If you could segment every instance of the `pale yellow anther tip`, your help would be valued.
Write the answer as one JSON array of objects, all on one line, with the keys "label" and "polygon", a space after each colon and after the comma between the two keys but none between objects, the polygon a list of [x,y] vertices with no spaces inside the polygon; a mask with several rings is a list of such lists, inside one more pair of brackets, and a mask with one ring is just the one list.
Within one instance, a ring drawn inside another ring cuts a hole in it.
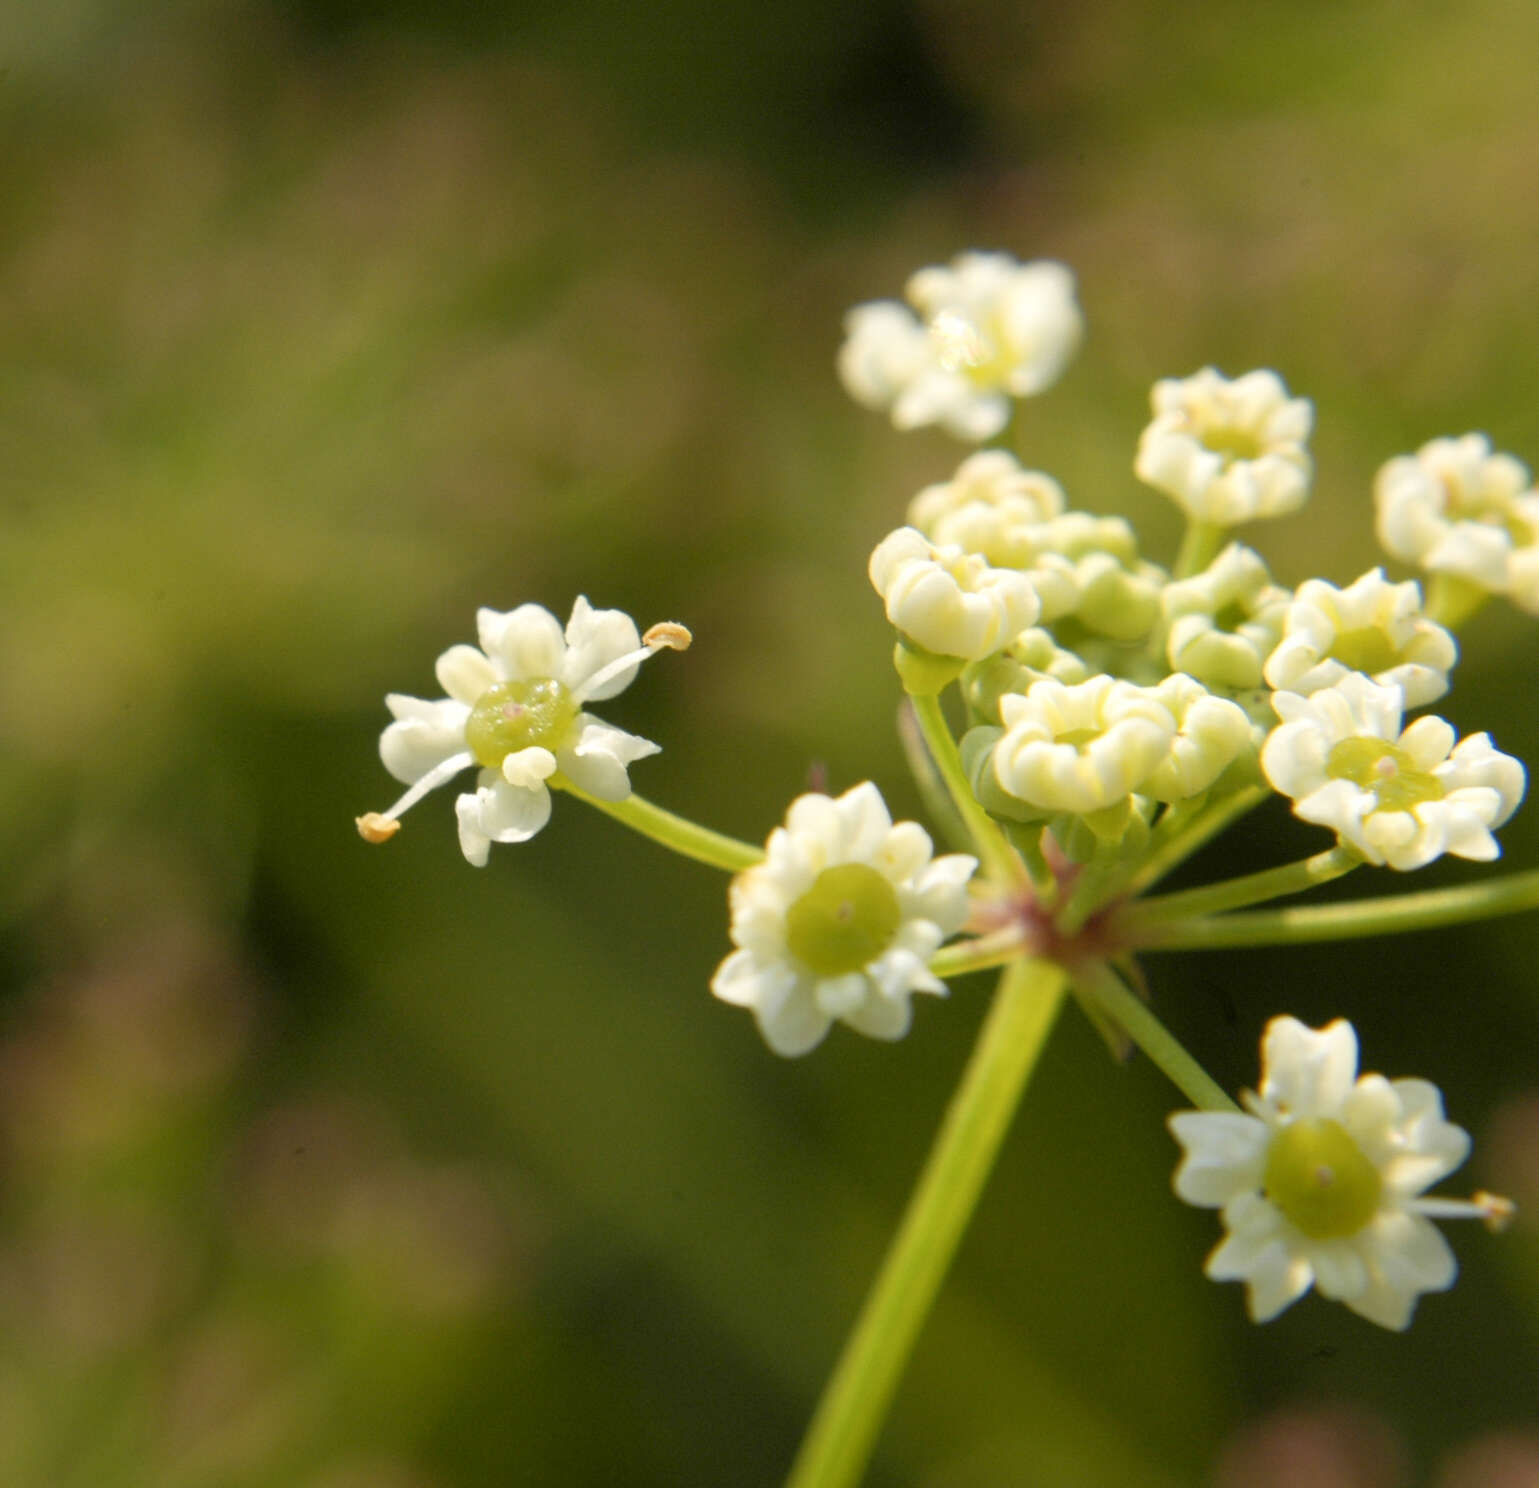
[{"label": "pale yellow anther tip", "polygon": [[692,634],[688,628],[677,622],[666,621],[654,624],[642,636],[642,644],[651,649],[669,649],[682,652],[688,649],[692,642]]},{"label": "pale yellow anther tip", "polygon": [[365,841],[375,844],[385,843],[400,830],[401,824],[400,820],[387,817],[379,813],[369,812],[357,818],[356,823],[359,834]]},{"label": "pale yellow anther tip", "polygon": [[1498,1233],[1507,1228],[1516,1214],[1517,1207],[1513,1201],[1504,1197],[1481,1191],[1474,1195],[1472,1201],[1482,1212],[1482,1220],[1488,1230],[1493,1233]]}]

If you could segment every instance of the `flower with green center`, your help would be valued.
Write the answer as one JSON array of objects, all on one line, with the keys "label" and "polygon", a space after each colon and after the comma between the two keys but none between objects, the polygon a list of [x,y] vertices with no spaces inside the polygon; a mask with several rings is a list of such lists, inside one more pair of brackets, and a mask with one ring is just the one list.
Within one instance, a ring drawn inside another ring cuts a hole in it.
[{"label": "flower with green center", "polygon": [[1539,496],[1524,465],[1509,454],[1493,453],[1487,436],[1475,434],[1432,440],[1412,456],[1399,456],[1383,465],[1374,482],[1378,539],[1388,552],[1427,571],[1465,581],[1476,589],[1506,595],[1527,612],[1539,614]]},{"label": "flower with green center", "polygon": [[903,527],[890,534],[874,549],[868,565],[871,582],[885,602],[887,617],[904,636],[930,653],[976,661],[998,652],[1039,619],[1040,601],[1026,574],[992,567],[981,557],[953,546],[936,546],[914,527]]},{"label": "flower with green center", "polygon": [[1271,1020],[1262,1039],[1263,1074],[1259,1092],[1241,1097],[1248,1113],[1177,1112],[1168,1123],[1185,1154],[1173,1180],[1177,1195],[1193,1205],[1220,1209],[1227,1233],[1204,1267],[1211,1279],[1246,1281],[1250,1316],[1259,1323],[1273,1318],[1313,1286],[1376,1324],[1399,1331],[1408,1325],[1419,1294],[1452,1286],[1458,1263],[1431,1218],[1474,1217],[1497,1229],[1513,1214],[1510,1202],[1484,1193],[1467,1202],[1422,1197],[1426,1189],[1460,1166],[1469,1152],[1469,1135],[1445,1119],[1439,1091],[1427,1081],[1358,1074],[1356,1033],[1344,1019],[1314,1031],[1291,1017]]},{"label": "flower with green center", "polygon": [[1382,685],[1397,685],[1402,689],[1406,708],[1420,707],[1439,698],[1449,689],[1448,675],[1459,654],[1453,635],[1423,614],[1420,588],[1413,580],[1393,585],[1377,567],[1342,590],[1318,578],[1301,584],[1286,612],[1282,636],[1265,663],[1265,679],[1273,689],[1306,695],[1336,684],[1352,672],[1363,673]]},{"label": "flower with green center", "polygon": [[858,305],[845,318],[846,337],[837,364],[845,388],[861,405],[888,412],[895,427],[906,430],[937,423],[958,438],[977,444],[998,434],[1010,419],[1011,400],[1041,393],[1057,379],[1081,339],[1083,325],[1070,270],[1050,261],[1022,265],[1007,254],[974,252],[960,255],[948,266],[929,267],[912,275],[905,292],[918,315],[894,301]]},{"label": "flower with green center", "polygon": [[395,721],[382,732],[380,754],[389,772],[411,787],[388,811],[359,818],[359,831],[368,841],[386,841],[398,828],[401,814],[430,791],[470,767],[481,767],[476,790],[459,796],[456,803],[461,849],[472,864],[485,865],[491,842],[527,841],[546,824],[551,808],[548,782],[567,782],[604,801],[620,801],[629,794],[628,764],[659,751],[659,745],[606,724],[583,710],[588,702],[614,697],[631,683],[641,662],[660,649],[684,649],[689,632],[673,624],[656,625],[642,639],[630,617],[617,610],[597,611],[579,596],[565,630],[545,608],[529,603],[507,613],[484,608],[477,612],[479,647],[456,645],[439,657],[436,672],[448,696],[436,702],[393,693],[385,699]]},{"label": "flower with green center", "polygon": [[1139,478],[1173,498],[1193,521],[1227,527],[1259,519],[1284,516],[1302,506],[1308,494],[1313,465],[1305,447],[1312,425],[1312,407],[1307,399],[1291,398],[1278,374],[1264,369],[1230,380],[1210,366],[1186,379],[1163,379],[1154,386],[1151,399],[1155,417],[1142,433],[1134,467]]},{"label": "flower with green center", "polygon": [[1165,653],[1172,669],[1193,676],[1210,688],[1239,692],[1260,687],[1263,666],[1277,644],[1291,597],[1288,591],[1273,583],[1265,561],[1249,547],[1232,542],[1200,574],[1166,585],[1159,598],[1166,627]]},{"label": "flower with green center", "polygon": [[1495,750],[1484,732],[1455,744],[1455,731],[1439,717],[1423,716],[1401,731],[1403,700],[1400,688],[1382,686],[1355,672],[1336,685],[1306,696],[1283,692],[1272,696],[1281,723],[1268,736],[1261,753],[1261,768],[1274,788],[1293,799],[1295,815],[1336,831],[1339,842],[1372,862],[1404,871],[1423,866],[1444,853],[1475,860],[1493,860],[1501,851],[1491,831],[1512,816],[1526,788],[1522,763]]},{"label": "flower with green center", "polygon": [[930,958],[948,936],[960,929],[968,914],[967,884],[978,862],[965,854],[933,858],[930,837],[914,822],[893,823],[877,787],[867,781],[837,798],[808,793],[791,804],[785,823],[769,836],[764,862],[734,877],[730,891],[732,951],[715,974],[710,990],[724,1002],[752,1009],[766,1042],[778,1054],[796,1056],[816,1047],[836,1019],[874,1038],[897,1040],[911,1025],[910,996],[916,991],[944,994],[945,986],[927,969]]}]

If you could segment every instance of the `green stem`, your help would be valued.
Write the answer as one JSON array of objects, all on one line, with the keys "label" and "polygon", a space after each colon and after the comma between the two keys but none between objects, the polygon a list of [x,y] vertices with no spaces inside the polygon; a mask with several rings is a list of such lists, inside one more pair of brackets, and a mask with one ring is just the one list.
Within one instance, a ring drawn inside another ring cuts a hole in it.
[{"label": "green stem", "polygon": [[970,836],[919,726],[911,699],[906,697],[898,711],[898,734],[908,766],[936,828],[956,850],[964,851],[971,847]]},{"label": "green stem", "polygon": [[1205,949],[1310,943],[1425,930],[1539,909],[1539,870],[1529,870],[1495,882],[1371,899],[1346,904],[1282,909],[1137,927],[1126,939],[1143,950]]},{"label": "green stem", "polygon": [[965,825],[988,875],[1004,884],[1025,885],[1024,867],[996,823],[979,804],[966,777],[956,743],[945,720],[938,694],[911,696],[914,713],[925,743],[951,798]]},{"label": "green stem", "polygon": [[1272,793],[1264,786],[1247,786],[1207,804],[1190,814],[1170,815],[1172,826],[1167,829],[1164,816],[1156,826],[1150,852],[1119,891],[1131,898],[1146,892],[1235,820],[1256,807]]},{"label": "green stem", "polygon": [[1129,928],[1214,914],[1301,892],[1340,877],[1363,864],[1364,859],[1348,849],[1337,847],[1293,863],[1179,893],[1175,893],[1130,903],[1119,918],[1119,926]]},{"label": "green stem", "polygon": [[1222,547],[1228,530],[1223,526],[1189,519],[1178,552],[1173,577],[1179,579],[1190,577],[1206,568]]},{"label": "green stem", "polygon": [[1017,960],[1003,972],[996,997],[893,1242],[820,1401],[787,1481],[787,1488],[853,1488],[862,1475],[903,1368],[944,1277],[1062,1001],[1066,977],[1059,966],[1039,960]]},{"label": "green stem", "polygon": [[1233,1112],[1240,1108],[1197,1062],[1104,961],[1084,964],[1076,973],[1075,986],[1080,995],[1122,1027],[1145,1054],[1201,1110]]},{"label": "green stem", "polygon": [[759,863],[764,859],[763,849],[704,827],[668,811],[633,793],[620,802],[604,801],[587,793],[563,778],[559,782],[553,778],[550,782],[623,824],[679,854],[734,874]]}]

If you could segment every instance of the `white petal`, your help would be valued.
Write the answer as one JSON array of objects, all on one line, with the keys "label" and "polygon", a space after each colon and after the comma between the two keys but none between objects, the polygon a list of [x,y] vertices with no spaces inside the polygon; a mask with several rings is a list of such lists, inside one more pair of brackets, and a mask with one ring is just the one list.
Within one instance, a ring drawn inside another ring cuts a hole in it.
[{"label": "white petal", "polygon": [[890,998],[886,996],[877,995],[866,998],[860,1005],[844,1015],[844,1021],[857,1031],[867,1036],[887,1041],[894,1041],[904,1036],[911,1025],[911,1007],[907,997]]},{"label": "white petal", "polygon": [[581,731],[574,747],[559,751],[557,756],[562,772],[580,789],[602,800],[618,802],[630,794],[627,766],[634,761],[660,752],[660,745],[593,719],[588,715],[581,715],[578,721]]},{"label": "white petal", "polygon": [[482,651],[511,679],[560,678],[565,646],[560,624],[548,610],[538,604],[524,604],[509,613],[483,608],[477,612],[478,634]]},{"label": "white petal", "polygon": [[494,776],[491,785],[484,785],[473,795],[462,795],[455,801],[463,835],[467,831],[496,842],[511,843],[527,840],[539,832],[549,819],[551,808],[550,792],[542,785],[527,789],[517,788]]},{"label": "white petal", "polygon": [[1358,1045],[1354,1029],[1345,1019],[1337,1019],[1321,1030],[1312,1030],[1292,1017],[1276,1017],[1267,1024],[1262,1044],[1263,1079],[1260,1094],[1293,1116],[1335,1116],[1355,1080],[1358,1057]]},{"label": "white petal", "polygon": [[1270,1133],[1265,1123],[1255,1117],[1236,1113],[1187,1111],[1173,1114],[1168,1120],[1169,1129],[1186,1151],[1173,1179],[1174,1192],[1185,1201],[1202,1207],[1223,1207],[1240,1193],[1256,1191],[1260,1187]]},{"label": "white petal", "polygon": [[808,1052],[822,1041],[832,1021],[817,1007],[808,989],[799,989],[771,1013],[760,1006],[755,1008],[756,1017],[762,1034],[772,1051],[786,1057],[796,1057]]},{"label": "white petal", "polygon": [[473,705],[484,692],[502,679],[487,656],[475,647],[465,644],[452,646],[440,656],[436,664],[435,673],[440,684],[451,698],[467,705]]},{"label": "white petal", "polygon": [[407,784],[413,784],[446,760],[465,749],[465,722],[469,710],[462,703],[449,699],[433,702],[392,693],[385,701],[397,720],[383,730],[379,747],[382,763],[395,778]]},{"label": "white petal", "polygon": [[[578,596],[565,632],[566,654],[561,667],[560,680],[573,691],[579,691],[590,677],[615,660],[641,647],[640,635],[632,618],[618,609],[594,610],[584,596]],[[597,701],[616,696],[631,684],[640,665],[639,660],[635,666],[624,669],[584,696],[586,701]]]}]

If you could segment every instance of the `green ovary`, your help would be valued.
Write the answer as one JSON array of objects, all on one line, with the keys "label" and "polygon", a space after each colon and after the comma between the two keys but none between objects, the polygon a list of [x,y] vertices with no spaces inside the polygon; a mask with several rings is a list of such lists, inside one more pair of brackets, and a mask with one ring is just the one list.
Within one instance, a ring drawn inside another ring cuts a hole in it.
[{"label": "green ovary", "polygon": [[1229,461],[1248,461],[1257,459],[1264,453],[1265,447],[1260,437],[1253,432],[1233,425],[1217,425],[1204,430],[1198,436],[1202,445],[1214,453],[1224,456]]},{"label": "green ovary", "polygon": [[1388,670],[1404,659],[1381,628],[1371,626],[1339,631],[1329,654],[1351,669],[1371,676]]},{"label": "green ovary", "polygon": [[1264,1173],[1265,1196],[1305,1235],[1318,1240],[1343,1238],[1361,1231],[1378,1210],[1382,1189],[1380,1174],[1346,1130],[1334,1119],[1299,1119],[1282,1128],[1273,1138]]},{"label": "green ovary", "polygon": [[1373,793],[1380,811],[1407,811],[1423,803],[1442,799],[1446,793],[1442,782],[1434,775],[1418,768],[1407,752],[1396,745],[1377,738],[1355,737],[1340,741],[1331,750],[1326,763],[1327,773],[1334,778],[1347,779]]},{"label": "green ovary", "polygon": [[817,977],[835,977],[858,971],[885,952],[899,927],[902,915],[894,887],[878,871],[864,864],[850,863],[827,868],[818,875],[811,888],[793,903],[786,915],[786,943],[791,955]]},{"label": "green ovary", "polygon": [[549,677],[499,683],[486,690],[475,702],[466,725],[467,745],[479,763],[488,768],[498,769],[508,755],[536,745],[555,751],[581,710],[579,704],[563,684]]}]

